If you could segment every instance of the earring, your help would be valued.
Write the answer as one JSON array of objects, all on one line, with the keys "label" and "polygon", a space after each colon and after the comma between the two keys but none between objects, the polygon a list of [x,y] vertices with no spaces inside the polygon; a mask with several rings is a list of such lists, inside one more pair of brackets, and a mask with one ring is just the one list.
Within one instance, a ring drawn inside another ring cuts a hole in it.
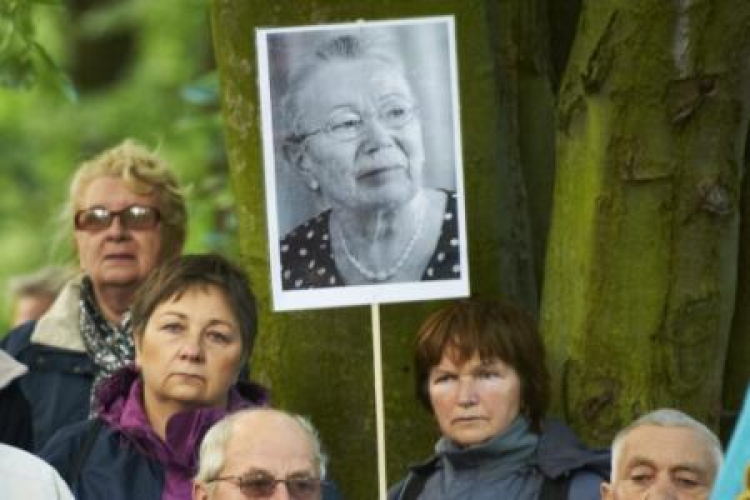
[{"label": "earring", "polygon": [[309,188],[314,191],[318,191],[320,187],[320,186],[317,180],[313,179],[309,181]]}]

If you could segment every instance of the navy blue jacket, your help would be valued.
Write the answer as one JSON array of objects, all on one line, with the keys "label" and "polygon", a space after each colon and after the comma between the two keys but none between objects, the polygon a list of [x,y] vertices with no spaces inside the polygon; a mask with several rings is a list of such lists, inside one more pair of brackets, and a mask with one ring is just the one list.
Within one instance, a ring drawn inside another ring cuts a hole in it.
[{"label": "navy blue jacket", "polygon": [[22,391],[18,379],[28,372],[26,368],[3,350],[0,348],[0,442],[29,451],[33,451],[33,437],[31,423],[31,408]]},{"label": "navy blue jacket", "polygon": [[57,433],[40,455],[46,461],[51,464],[70,485],[72,479],[70,475],[71,465],[81,453],[82,444],[90,433],[94,440],[89,452],[85,458],[85,463],[92,473],[77,475],[78,482],[72,490],[78,500],[92,499],[123,500],[141,499],[146,500],[150,499],[157,500],[161,499],[165,479],[163,467],[157,461],[142,454],[118,432],[105,425],[98,426],[93,430],[96,420],[89,420],[73,424]]},{"label": "navy blue jacket", "polygon": [[[134,500],[161,500],[165,479],[163,466],[157,461],[141,453],[117,431],[100,422],[94,430],[96,420],[92,419],[74,424],[58,432],[43,451],[40,456],[54,467],[72,488],[77,500]],[[81,466],[89,469],[88,473],[79,475],[75,478],[70,477],[72,465],[79,457],[82,446],[89,436],[94,439],[90,450]],[[323,500],[343,500],[335,483],[328,483],[323,492]]]},{"label": "navy blue jacket", "polygon": [[69,424],[87,419],[89,414],[91,388],[94,378],[95,365],[86,353],[47,345],[32,343],[30,339],[37,323],[32,321],[19,326],[10,332],[2,341],[2,347],[17,360],[28,367],[29,372],[17,380],[22,391],[31,408],[34,448],[39,451],[55,431]]}]

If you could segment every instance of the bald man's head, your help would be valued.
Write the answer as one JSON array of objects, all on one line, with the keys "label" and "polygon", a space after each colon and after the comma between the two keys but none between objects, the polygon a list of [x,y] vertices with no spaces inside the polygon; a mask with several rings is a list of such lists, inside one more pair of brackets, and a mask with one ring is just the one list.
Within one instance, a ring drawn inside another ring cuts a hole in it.
[{"label": "bald man's head", "polygon": [[306,419],[274,409],[252,409],[242,411],[227,417],[215,425],[204,438],[200,451],[200,467],[194,483],[194,498],[219,500],[244,499],[243,490],[263,492],[265,498],[287,498],[290,489],[296,491],[296,498],[320,500],[320,481],[325,475],[325,460],[316,431]]}]

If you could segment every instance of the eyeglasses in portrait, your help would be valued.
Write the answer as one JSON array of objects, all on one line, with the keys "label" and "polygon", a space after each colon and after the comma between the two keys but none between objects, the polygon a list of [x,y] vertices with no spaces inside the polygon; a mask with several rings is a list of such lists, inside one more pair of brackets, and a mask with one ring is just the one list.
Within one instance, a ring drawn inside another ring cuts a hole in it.
[{"label": "eyeglasses in portrait", "polygon": [[271,274],[275,310],[284,310],[433,299],[468,295],[468,272],[459,115],[457,71],[453,17],[445,16],[398,20],[257,30]]}]

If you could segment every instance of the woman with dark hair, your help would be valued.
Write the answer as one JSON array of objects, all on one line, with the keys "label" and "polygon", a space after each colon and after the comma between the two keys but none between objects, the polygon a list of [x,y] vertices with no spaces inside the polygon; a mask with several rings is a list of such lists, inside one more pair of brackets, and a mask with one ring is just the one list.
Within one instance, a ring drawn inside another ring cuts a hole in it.
[{"label": "woman with dark hair", "polygon": [[135,366],[127,366],[117,371],[96,390],[95,407],[96,418],[66,427],[53,436],[40,455],[55,467],[68,482],[77,499],[140,500],[188,500],[191,495],[191,480],[196,471],[198,444],[211,425],[230,412],[265,403],[265,392],[258,386],[237,380],[252,351],[257,325],[255,300],[244,273],[221,257],[214,255],[191,255],[172,260],[152,273],[139,292],[131,309],[135,351]]},{"label": "woman with dark hair", "polygon": [[456,302],[433,313],[423,324],[416,338],[415,361],[416,392],[419,399],[433,413],[442,434],[432,458],[412,467],[407,477],[391,490],[389,498],[401,500],[418,499],[441,500],[484,499],[531,500],[553,498],[583,500],[598,499],[601,480],[609,475],[609,453],[587,450],[571,431],[562,424],[544,419],[549,400],[549,376],[545,363],[543,344],[531,318],[519,309],[498,301],[471,299]]}]

